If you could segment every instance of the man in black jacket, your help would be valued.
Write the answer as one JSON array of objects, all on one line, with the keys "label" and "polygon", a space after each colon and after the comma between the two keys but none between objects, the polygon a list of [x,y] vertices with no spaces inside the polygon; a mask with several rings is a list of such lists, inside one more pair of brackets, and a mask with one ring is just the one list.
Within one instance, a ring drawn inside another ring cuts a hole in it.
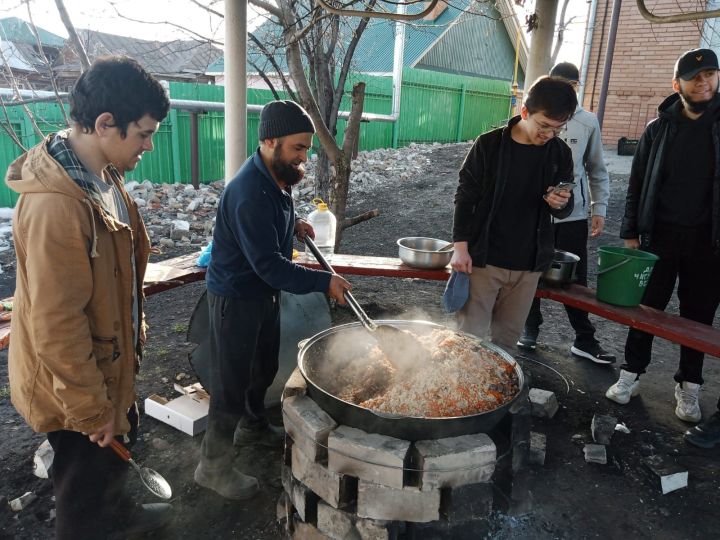
[{"label": "man in black jacket", "polygon": [[[720,300],[720,166],[718,160],[720,129],[720,98],[718,94],[718,59],[711,49],[696,49],[684,53],[676,63],[672,84],[675,92],[660,105],[657,118],[647,126],[640,140],[632,165],[626,199],[626,206],[620,234],[628,248],[640,248],[659,256],[643,296],[642,304],[665,310],[678,280],[678,295],[681,317],[711,325]],[[625,359],[618,382],[608,389],[605,397],[624,405],[639,392],[639,377],[650,363],[653,335],[630,329],[625,348]],[[698,396],[701,384],[704,353],[682,346],[679,367],[675,375],[676,416],[685,421],[698,422],[701,418]]]},{"label": "man in black jacket", "polygon": [[471,275],[469,301],[457,312],[460,329],[508,347],[513,346],[520,335],[536,289],[540,273],[551,265],[554,251],[550,216],[565,218],[572,212],[573,198],[571,189],[556,190],[557,183],[573,181],[573,164],[570,148],[557,137],[577,107],[577,100],[573,87],[564,79],[542,76],[529,89],[519,117],[512,118],[506,127],[494,130],[479,136],[466,158],[459,175],[459,185],[456,192],[453,232],[454,252],[451,264],[453,270]]}]

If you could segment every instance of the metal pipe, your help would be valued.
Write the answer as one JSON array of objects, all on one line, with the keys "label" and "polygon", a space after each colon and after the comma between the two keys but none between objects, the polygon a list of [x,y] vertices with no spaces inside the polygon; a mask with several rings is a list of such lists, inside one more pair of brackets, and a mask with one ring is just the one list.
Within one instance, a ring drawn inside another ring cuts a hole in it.
[{"label": "metal pipe", "polygon": [[[214,111],[225,112],[225,104],[221,102],[200,101],[177,99],[170,99],[170,106],[174,109],[200,113],[210,111]],[[27,100],[19,101],[4,101],[4,105],[8,106],[19,105],[26,102],[31,103],[38,102],[55,101],[56,97],[54,93],[49,91],[42,91],[20,90],[21,96],[27,96]],[[368,122],[396,122],[397,116],[390,114],[363,113],[361,120]],[[264,105],[252,104],[247,104],[246,107],[247,112],[259,113],[262,109]],[[14,97],[15,95],[12,89],[0,88],[0,98],[5,97]],[[347,111],[340,111],[337,115],[341,118],[348,118],[351,112]],[[67,93],[59,93],[60,97],[67,103]]]},{"label": "metal pipe", "polygon": [[226,0],[225,5],[225,120],[224,124],[225,134],[225,178],[226,182],[232,179],[245,161],[247,154],[247,116],[246,112],[247,94],[246,60],[247,54],[247,0]]},{"label": "metal pipe", "polygon": [[191,160],[191,182],[195,189],[199,189],[200,185],[199,178],[199,148],[198,125],[198,112],[190,112],[190,138]]},{"label": "metal pipe", "polygon": [[597,0],[591,0],[588,12],[587,27],[584,44],[583,57],[581,67],[581,72],[579,84],[578,100],[581,106],[583,105],[584,95],[588,71],[594,31],[595,25],[595,19],[597,11]]},{"label": "metal pipe", "polygon": [[[404,58],[405,28],[405,24],[399,19],[395,25],[395,34],[393,64],[393,90],[391,115],[393,124],[393,139],[392,144],[393,148],[397,148],[399,137],[399,123],[396,121],[399,119],[402,78]],[[406,13],[406,3],[400,2],[397,6],[397,14],[400,16]]]},{"label": "metal pipe", "polygon": [[614,0],[610,27],[603,74],[603,78],[598,105],[597,116],[600,128],[602,129],[610,77],[614,52],[618,24],[622,0]]}]

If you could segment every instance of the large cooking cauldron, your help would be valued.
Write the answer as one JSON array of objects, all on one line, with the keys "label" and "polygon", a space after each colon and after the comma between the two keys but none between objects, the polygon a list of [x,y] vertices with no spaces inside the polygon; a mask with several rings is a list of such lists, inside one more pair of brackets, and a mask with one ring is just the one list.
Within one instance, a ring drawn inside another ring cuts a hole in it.
[{"label": "large cooking cauldron", "polygon": [[[493,351],[500,362],[506,362],[513,367],[518,379],[518,393],[508,402],[494,410],[467,416],[434,418],[393,415],[365,408],[339,398],[333,391],[338,382],[333,378],[346,366],[367,356],[375,342],[359,322],[355,322],[327,329],[300,343],[298,366],[307,383],[308,395],[324,410],[339,423],[371,432],[411,441],[452,437],[473,433],[489,432],[505,415],[512,405],[523,392],[525,382],[522,370],[512,356],[498,347],[475,338],[479,345]],[[389,320],[375,322],[389,324],[419,335],[445,327],[426,321],[400,321]],[[342,353],[338,355],[337,343],[341,344]]]}]

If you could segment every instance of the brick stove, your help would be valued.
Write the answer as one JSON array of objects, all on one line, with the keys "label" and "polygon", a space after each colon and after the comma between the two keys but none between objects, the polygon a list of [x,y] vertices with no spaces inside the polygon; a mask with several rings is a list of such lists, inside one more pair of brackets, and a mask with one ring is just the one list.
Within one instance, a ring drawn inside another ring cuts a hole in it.
[{"label": "brick stove", "polygon": [[530,439],[530,408],[526,397],[508,418],[490,434],[480,433],[435,440],[407,441],[338,424],[317,403],[307,396],[305,382],[297,368],[286,384],[283,394],[283,419],[287,433],[282,472],[283,493],[278,503],[278,519],[286,524],[288,535],[295,539],[317,539],[408,540],[438,538],[480,538],[489,530],[491,513],[504,505],[493,501],[497,497],[511,503],[505,510],[527,504],[523,479]]}]

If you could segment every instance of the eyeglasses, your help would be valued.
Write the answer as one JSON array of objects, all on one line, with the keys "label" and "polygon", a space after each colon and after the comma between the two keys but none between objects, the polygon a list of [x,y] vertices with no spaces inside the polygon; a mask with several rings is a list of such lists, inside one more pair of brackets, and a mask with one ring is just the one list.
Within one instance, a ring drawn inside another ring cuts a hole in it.
[{"label": "eyeglasses", "polygon": [[555,127],[540,123],[533,119],[537,127],[537,132],[540,134],[547,134],[551,133],[555,136],[561,135],[560,134],[567,129],[567,124],[563,124],[563,125],[559,127]]}]

